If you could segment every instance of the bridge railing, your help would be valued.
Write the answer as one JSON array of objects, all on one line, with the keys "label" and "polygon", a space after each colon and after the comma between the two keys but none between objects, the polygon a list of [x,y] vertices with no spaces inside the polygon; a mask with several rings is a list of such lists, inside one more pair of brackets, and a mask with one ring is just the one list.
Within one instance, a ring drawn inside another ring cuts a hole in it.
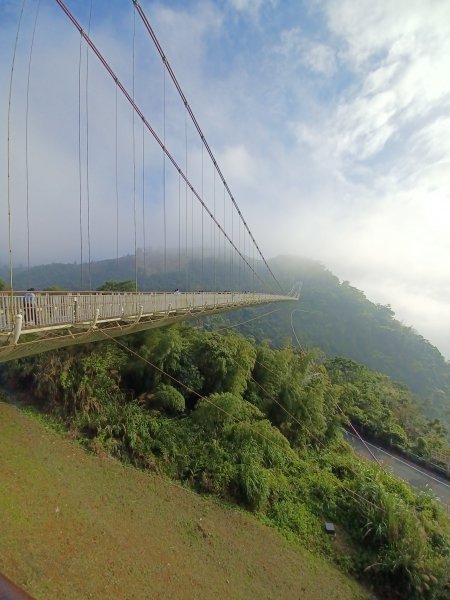
[{"label": "bridge railing", "polygon": [[131,319],[139,316],[147,316],[185,312],[193,310],[240,305],[248,305],[290,299],[286,296],[248,292],[124,292],[36,292],[31,296],[25,292],[0,292],[0,332],[8,332],[13,329],[16,315],[21,314],[23,318],[23,329],[28,330],[101,321]]}]

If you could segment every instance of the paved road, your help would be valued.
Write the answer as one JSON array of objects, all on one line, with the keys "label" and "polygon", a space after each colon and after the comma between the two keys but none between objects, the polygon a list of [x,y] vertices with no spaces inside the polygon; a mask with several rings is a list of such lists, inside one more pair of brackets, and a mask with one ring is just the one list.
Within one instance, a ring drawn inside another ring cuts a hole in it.
[{"label": "paved road", "polygon": [[[403,458],[396,457],[385,450],[366,441],[366,443],[379,461],[384,465],[390,467],[394,475],[408,482],[413,487],[420,490],[431,489],[447,508],[450,515],[450,483],[432,472],[427,471],[424,467],[415,465]],[[347,440],[359,454],[373,461],[373,457],[361,441],[352,434],[347,432],[345,435]]]}]

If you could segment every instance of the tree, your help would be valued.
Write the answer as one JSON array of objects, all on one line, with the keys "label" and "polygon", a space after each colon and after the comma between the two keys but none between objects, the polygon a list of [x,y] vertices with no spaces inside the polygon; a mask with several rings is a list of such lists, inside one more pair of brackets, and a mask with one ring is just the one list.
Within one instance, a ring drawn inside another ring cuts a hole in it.
[{"label": "tree", "polygon": [[124,292],[135,292],[136,288],[135,284],[132,280],[116,281],[112,280],[108,280],[98,287],[97,286],[97,291],[101,291]]},{"label": "tree", "polygon": [[237,395],[243,394],[247,386],[247,383],[255,362],[256,351],[253,345],[242,337],[232,333],[221,335],[214,333],[206,333],[199,341],[195,349],[195,362],[204,379],[203,395],[218,392],[230,392]]}]

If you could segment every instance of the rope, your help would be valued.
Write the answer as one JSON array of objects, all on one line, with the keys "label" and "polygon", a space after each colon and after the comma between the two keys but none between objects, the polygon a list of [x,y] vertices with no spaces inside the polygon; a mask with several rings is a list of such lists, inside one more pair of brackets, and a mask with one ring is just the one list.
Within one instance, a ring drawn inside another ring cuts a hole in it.
[{"label": "rope", "polygon": [[[236,423],[242,423],[246,422],[253,431],[256,434],[262,439],[276,447],[286,454],[287,458],[290,458],[286,451],[285,447],[266,436],[252,426],[252,424],[238,418],[215,403],[207,397],[202,395],[159,367],[143,356],[115,338],[106,333],[102,328],[98,330],[107,338],[113,341],[129,353],[150,366],[182,387],[191,394],[195,395],[199,399],[203,400],[224,414]],[[363,496],[362,496],[350,488],[347,488],[337,477],[336,480],[341,487],[356,498],[365,502],[369,505],[385,513],[383,508],[375,504]],[[291,415],[295,420],[295,416]],[[296,421],[301,425],[300,421]]]},{"label": "rope", "polygon": [[8,238],[9,260],[10,283],[11,297],[13,294],[13,272],[12,249],[12,214],[11,203],[10,180],[10,164],[11,160],[10,151],[10,125],[12,88],[15,62],[19,34],[26,0],[23,0],[21,7],[16,34],[12,60],[10,73],[9,92],[7,126],[7,196],[8,218]]},{"label": "rope", "polygon": [[[191,394],[195,395],[199,399],[203,400],[230,418],[237,423],[243,423],[244,421],[239,419],[212,401],[207,397],[202,395],[187,385],[165,371],[140,354],[110,335],[103,329],[98,329],[104,336],[113,341],[128,352],[140,360],[144,362],[182,387]],[[266,441],[276,446],[284,452],[285,448],[257,430],[253,431]]]},{"label": "rope", "polygon": [[30,287],[30,229],[29,206],[29,171],[28,148],[28,133],[29,111],[29,94],[31,70],[32,57],[37,23],[41,0],[38,0],[34,22],[28,64],[27,86],[26,97],[26,109],[25,132],[25,155],[26,177],[26,212],[27,234],[27,279],[28,283],[27,287]]},{"label": "rope", "polygon": [[[275,309],[260,315],[258,315],[250,319],[243,321],[239,322],[235,324],[223,327],[216,329],[214,329],[214,333],[215,333],[234,328],[240,327],[240,326],[256,320],[258,320],[280,310],[281,309]],[[201,318],[200,316],[199,319]]]},{"label": "rope", "polygon": [[301,309],[295,309],[291,311],[290,322],[291,320],[291,328],[298,345],[302,352],[303,353],[305,353],[305,351],[303,347],[298,338],[294,328],[293,321],[293,314]]}]

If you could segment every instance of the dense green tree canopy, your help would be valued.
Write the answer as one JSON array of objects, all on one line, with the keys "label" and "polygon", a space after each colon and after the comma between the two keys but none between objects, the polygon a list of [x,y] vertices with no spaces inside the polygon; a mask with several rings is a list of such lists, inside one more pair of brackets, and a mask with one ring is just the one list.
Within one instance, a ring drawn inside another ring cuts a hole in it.
[{"label": "dense green tree canopy", "polygon": [[132,292],[136,291],[136,287],[135,282],[130,280],[120,281],[108,280],[101,285],[97,287],[97,291],[101,291],[124,292]]}]

